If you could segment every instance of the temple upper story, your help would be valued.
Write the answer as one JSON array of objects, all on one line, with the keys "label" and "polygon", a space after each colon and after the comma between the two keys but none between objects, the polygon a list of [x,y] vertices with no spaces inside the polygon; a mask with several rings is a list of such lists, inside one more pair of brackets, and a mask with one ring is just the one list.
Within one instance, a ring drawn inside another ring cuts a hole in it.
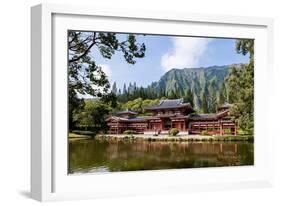
[{"label": "temple upper story", "polygon": [[161,100],[159,104],[155,106],[152,106],[144,107],[144,110],[147,112],[151,112],[155,114],[153,115],[162,116],[164,115],[169,116],[188,115],[188,114],[193,112],[195,112],[194,111],[190,103],[183,103],[183,99],[164,99],[166,100]]}]

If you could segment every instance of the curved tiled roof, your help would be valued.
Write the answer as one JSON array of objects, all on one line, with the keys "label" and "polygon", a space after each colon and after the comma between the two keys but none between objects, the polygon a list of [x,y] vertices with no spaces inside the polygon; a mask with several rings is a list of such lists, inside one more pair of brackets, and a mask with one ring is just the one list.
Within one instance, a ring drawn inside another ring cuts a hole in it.
[{"label": "curved tiled roof", "polygon": [[217,118],[217,114],[195,114],[197,115],[193,115],[189,118],[192,119],[216,119]]},{"label": "curved tiled roof", "polygon": [[224,111],[217,113],[201,114],[196,114],[191,116],[190,119],[196,120],[199,119],[215,119],[227,116],[229,111],[225,110],[227,111]]},{"label": "curved tiled roof", "polygon": [[165,100],[161,100],[159,104],[155,106],[148,106],[143,108],[146,110],[163,109],[168,109],[184,107],[188,107],[192,108],[191,107],[190,103],[183,103],[183,99],[167,99]]},{"label": "curved tiled roof", "polygon": [[171,106],[175,106],[183,103],[183,99],[171,99],[173,100],[169,99],[165,99],[167,100],[161,100],[159,104],[160,107],[160,105],[163,106],[168,106],[166,107]]},{"label": "curved tiled roof", "polygon": [[137,117],[127,118],[115,116],[112,116],[108,118],[107,117],[106,121],[110,121],[112,119],[117,121],[130,122],[140,122],[147,121],[147,119],[142,117]]},{"label": "curved tiled roof", "polygon": [[118,115],[127,114],[137,115],[138,113],[128,109],[126,110],[115,113]]}]

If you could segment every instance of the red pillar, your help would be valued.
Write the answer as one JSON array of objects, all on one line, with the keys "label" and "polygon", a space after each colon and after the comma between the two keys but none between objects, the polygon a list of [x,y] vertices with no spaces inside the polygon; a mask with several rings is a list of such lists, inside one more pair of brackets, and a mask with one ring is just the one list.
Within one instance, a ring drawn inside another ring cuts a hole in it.
[{"label": "red pillar", "polygon": [[222,122],[220,120],[220,135],[224,135],[222,134],[223,130],[222,132],[223,127],[222,126]]}]

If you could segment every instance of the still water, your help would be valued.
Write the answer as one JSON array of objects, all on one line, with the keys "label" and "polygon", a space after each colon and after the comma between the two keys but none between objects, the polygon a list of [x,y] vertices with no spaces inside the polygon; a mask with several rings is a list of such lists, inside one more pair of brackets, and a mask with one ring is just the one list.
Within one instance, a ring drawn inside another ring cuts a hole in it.
[{"label": "still water", "polygon": [[131,141],[111,141],[89,140],[77,140],[69,142],[69,173],[91,173],[102,172],[125,171],[146,170],[165,169],[188,168],[210,167],[227,166],[252,165],[254,164],[254,154],[253,143],[249,142],[167,142]]}]

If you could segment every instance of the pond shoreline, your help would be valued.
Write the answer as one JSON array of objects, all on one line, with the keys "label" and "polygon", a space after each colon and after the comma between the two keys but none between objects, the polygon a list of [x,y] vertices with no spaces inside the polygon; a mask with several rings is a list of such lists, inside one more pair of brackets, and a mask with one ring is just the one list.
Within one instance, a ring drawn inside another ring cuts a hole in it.
[{"label": "pond shoreline", "polygon": [[96,138],[98,139],[123,140],[134,139],[138,140],[151,141],[253,141],[253,137],[251,136],[230,136],[232,135],[224,136],[215,136],[197,135],[177,134],[179,135],[173,136],[165,134],[156,136],[145,134],[131,134],[133,135],[117,134],[119,135],[113,134],[115,135],[97,135]]},{"label": "pond shoreline", "polygon": [[86,135],[78,135],[71,133],[69,135],[69,140],[73,141],[74,140],[94,139],[101,140],[129,140],[150,141],[201,141],[249,141],[253,142],[254,139],[253,136],[247,135],[238,135],[234,136],[234,135],[215,136],[199,135],[195,135],[179,134],[175,136],[173,136],[165,134],[155,136],[150,134],[128,134],[130,135],[124,134],[99,134],[93,137],[94,136]]}]

